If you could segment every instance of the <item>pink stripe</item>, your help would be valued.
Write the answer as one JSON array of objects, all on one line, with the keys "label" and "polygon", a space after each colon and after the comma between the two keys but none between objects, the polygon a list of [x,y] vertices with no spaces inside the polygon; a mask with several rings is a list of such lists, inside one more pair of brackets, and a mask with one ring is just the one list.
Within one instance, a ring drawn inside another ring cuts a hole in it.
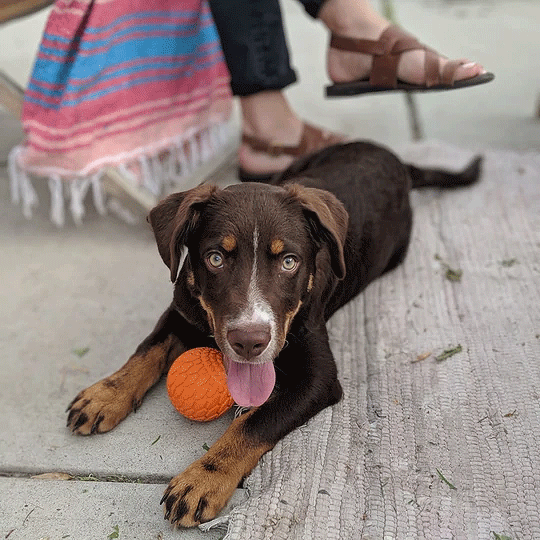
[{"label": "pink stripe", "polygon": [[181,110],[169,109],[149,115],[141,116],[131,120],[114,124],[113,128],[109,129],[90,131],[83,135],[76,138],[71,138],[54,143],[47,137],[40,137],[38,132],[35,132],[27,139],[30,146],[58,154],[75,149],[88,147],[98,141],[100,145],[107,145],[110,137],[118,133],[132,132],[136,134],[142,127],[151,125],[164,119],[182,118],[207,108],[209,99],[214,99],[228,98],[227,93],[220,94],[214,94],[199,103],[194,103],[188,106],[183,106]]},{"label": "pink stripe", "polygon": [[95,4],[91,11],[90,25],[93,26],[92,19],[96,19],[96,12],[100,15],[99,19],[103,21],[102,24],[110,23],[118,18],[127,14],[134,14],[143,11],[162,11],[165,13],[175,11],[179,11],[178,7],[180,6],[182,11],[189,12],[198,12],[204,15],[208,13],[209,9],[206,2],[199,0],[165,1],[151,0],[147,2],[135,1],[131,2],[126,0],[121,1],[117,0],[113,0],[109,2],[91,1],[83,2],[68,0],[58,0],[55,4],[53,12],[56,17],[65,19],[67,13],[69,17],[71,10],[80,10],[85,13],[89,10],[91,3]]},{"label": "pink stripe", "polygon": [[[60,154],[54,154],[28,148],[26,153],[20,157],[20,165],[30,172],[45,175],[55,173],[74,176],[86,176],[108,164],[125,163],[128,157],[133,159],[142,153],[147,154],[155,154],[170,147],[173,142],[179,134],[188,132],[192,129],[199,131],[210,125],[226,120],[230,112],[230,99],[214,102],[209,110],[201,114],[179,119],[154,125],[137,133],[129,132],[121,134],[107,141],[106,145],[95,145],[90,152],[86,149]],[[147,141],[157,141],[151,145]]]},{"label": "pink stripe", "polygon": [[[196,21],[196,17],[174,17],[167,15],[161,16],[149,16],[146,18],[140,18],[123,21],[108,29],[98,33],[87,34],[85,41],[90,42],[105,39],[123,30],[134,26],[165,23],[166,24],[177,24],[179,25],[192,24]],[[206,27],[209,25],[207,20],[202,27]],[[190,30],[183,30],[184,34]],[[196,28],[195,31],[199,31]]]},{"label": "pink stripe", "polygon": [[39,130],[36,126],[29,132],[28,139],[33,145],[37,139],[41,141],[40,148],[59,151],[88,144],[86,141],[108,137],[112,133],[134,129],[138,126],[163,117],[171,118],[184,116],[191,113],[193,109],[199,109],[204,106],[208,106],[212,99],[230,98],[230,90],[226,85],[214,89],[206,94],[200,96],[196,103],[192,100],[166,104],[164,103],[145,112],[140,112],[135,116],[127,115],[117,119],[112,123],[105,122],[100,125],[88,126],[83,130],[78,131],[68,137],[62,136],[62,134],[54,135],[47,130]]},{"label": "pink stripe", "polygon": [[[98,120],[100,126],[107,125],[113,123],[125,122],[127,118],[135,118],[140,115],[148,114],[157,109],[180,106],[185,107],[186,100],[195,101],[203,98],[210,92],[226,93],[230,96],[230,89],[228,85],[228,79],[222,78],[215,81],[211,89],[206,88],[198,88],[187,97],[181,94],[173,95],[169,95],[164,98],[150,102],[137,103],[133,106],[120,109],[114,109],[111,113],[107,114],[101,115]],[[24,128],[28,131],[33,130],[42,134],[46,137],[70,138],[74,138],[87,131],[95,129],[97,119],[93,118],[92,119],[62,128],[58,128],[44,125],[37,121],[32,119],[25,121]]]},{"label": "pink stripe", "polygon": [[[160,125],[164,122],[174,122],[186,118],[190,118],[194,115],[200,114],[206,110],[207,103],[202,103],[195,107],[190,108],[189,113],[180,116],[173,114],[164,115],[164,116],[139,122],[138,126],[125,129],[117,129],[103,136],[96,134],[91,135],[85,143],[67,145],[57,149],[52,149],[48,146],[39,145],[38,139],[34,137],[28,140],[29,146],[36,149],[44,152],[55,153],[59,155],[75,151],[92,148],[96,146],[101,146],[108,149],[110,146],[110,140],[122,135],[127,134],[136,138],[141,131],[155,130],[154,136],[152,140],[159,140],[161,134],[157,132],[157,128],[154,126]],[[145,141],[147,144],[150,139]]]},{"label": "pink stripe", "polygon": [[123,122],[119,122],[109,129],[105,129],[87,132],[86,134],[60,141],[55,143],[46,137],[44,138],[40,137],[37,131],[27,138],[30,145],[55,153],[60,153],[77,148],[82,148],[92,144],[96,141],[100,141],[100,144],[109,144],[104,142],[116,133],[132,132],[136,133],[140,130],[142,126],[149,125],[156,122],[160,122],[164,118],[170,119],[183,117],[192,115],[194,111],[199,111],[209,106],[208,99],[220,99],[229,97],[226,93],[215,93],[199,103],[194,103],[187,106],[183,106],[180,110],[176,109],[169,109],[151,114],[138,117],[134,119]]}]

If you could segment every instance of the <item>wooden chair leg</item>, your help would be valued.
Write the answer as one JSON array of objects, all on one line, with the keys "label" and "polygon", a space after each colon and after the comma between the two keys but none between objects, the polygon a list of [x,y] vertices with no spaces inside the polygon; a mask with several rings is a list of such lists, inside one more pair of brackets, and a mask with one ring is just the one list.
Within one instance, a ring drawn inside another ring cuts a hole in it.
[{"label": "wooden chair leg", "polygon": [[0,0],[0,24],[23,17],[24,16],[30,15],[43,9],[54,3],[54,0]]},{"label": "wooden chair leg", "polygon": [[1,106],[18,119],[20,119],[21,115],[24,97],[24,90],[4,72],[0,71],[0,106]]}]

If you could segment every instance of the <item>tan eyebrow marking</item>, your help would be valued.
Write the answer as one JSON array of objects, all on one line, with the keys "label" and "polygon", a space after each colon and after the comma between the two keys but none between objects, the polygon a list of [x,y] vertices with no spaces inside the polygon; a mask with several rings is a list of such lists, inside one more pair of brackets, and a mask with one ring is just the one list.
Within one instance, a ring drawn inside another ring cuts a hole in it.
[{"label": "tan eyebrow marking", "polygon": [[314,282],[314,278],[313,274],[310,274],[308,283],[307,290],[309,292],[312,290]]},{"label": "tan eyebrow marking", "polygon": [[277,255],[283,251],[284,249],[284,243],[282,240],[278,239],[274,239],[271,243],[270,248],[271,252],[273,255]]},{"label": "tan eyebrow marking", "polygon": [[237,242],[236,238],[232,235],[228,235],[223,238],[223,239],[221,243],[222,247],[228,252],[229,252],[233,251],[236,247],[237,246]]}]

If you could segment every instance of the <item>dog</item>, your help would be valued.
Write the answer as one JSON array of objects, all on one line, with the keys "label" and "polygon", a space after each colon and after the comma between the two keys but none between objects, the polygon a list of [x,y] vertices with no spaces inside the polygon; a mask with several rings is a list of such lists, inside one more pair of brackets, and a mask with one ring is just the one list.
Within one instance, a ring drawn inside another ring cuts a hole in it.
[{"label": "dog", "polygon": [[165,517],[177,526],[193,526],[212,519],[221,511],[240,482],[279,440],[325,408],[337,403],[343,395],[336,366],[329,344],[326,323],[333,313],[363,290],[373,280],[396,267],[404,259],[409,243],[413,218],[409,198],[410,189],[428,186],[455,187],[474,183],[480,175],[481,159],[477,158],[461,173],[422,169],[403,164],[392,152],[367,141],[332,146],[298,161],[267,184],[247,183],[220,188],[204,184],[185,192],[169,195],[150,212],[149,217],[159,252],[170,273],[174,288],[173,300],[153,330],[121,369],[79,393],[70,405],[67,425],[78,435],[108,432],[140,405],[145,393],[165,374],[173,361],[187,349],[204,346],[217,347],[224,353],[229,389],[237,404],[250,409],[236,419],[207,453],[170,481],[163,498]]}]

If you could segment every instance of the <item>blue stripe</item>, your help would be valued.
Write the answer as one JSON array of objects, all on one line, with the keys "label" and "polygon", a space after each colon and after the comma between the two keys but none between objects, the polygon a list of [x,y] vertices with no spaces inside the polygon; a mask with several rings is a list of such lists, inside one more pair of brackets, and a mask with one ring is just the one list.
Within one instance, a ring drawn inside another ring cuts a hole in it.
[{"label": "blue stripe", "polygon": [[[110,48],[114,46],[121,45],[130,41],[136,43],[142,39],[148,39],[168,41],[175,40],[185,49],[184,54],[192,52],[192,48],[193,40],[217,41],[217,37],[210,40],[205,39],[207,33],[199,31],[198,33],[191,32],[179,35],[173,30],[170,35],[164,35],[143,37],[135,36],[129,39],[125,39],[115,45],[111,43],[118,38],[134,34],[139,31],[136,29],[130,29],[115,37],[115,40],[104,40],[99,42],[85,43],[81,43],[76,47],[68,49],[59,49],[42,45],[40,47],[39,52],[45,55],[58,57],[57,62],[72,57],[79,51],[84,51],[86,56],[93,55],[92,50],[104,49],[108,46]],[[158,27],[152,29],[146,28],[143,33],[147,35],[152,31],[158,31],[163,30]]]},{"label": "blue stripe", "polygon": [[[146,19],[155,16],[162,17],[167,16],[171,13],[157,12],[150,12],[152,13],[133,14],[120,17],[113,22],[105,26],[97,26],[86,28],[84,29],[84,33],[89,35],[102,33],[129,20]],[[203,23],[207,24],[211,19],[210,14],[199,16],[195,12],[194,16],[181,18],[193,19],[192,21],[187,23],[181,24],[171,23],[167,25],[177,29],[186,28],[186,29],[195,28]],[[73,40],[62,36],[45,32],[42,38],[54,42],[62,43],[66,44],[72,42]],[[114,32],[108,39],[110,39],[115,36],[118,32]],[[159,24],[158,27],[162,27],[166,24]],[[177,13],[184,13],[182,12],[174,12]],[[138,25],[140,28],[141,24]]]},{"label": "blue stripe", "polygon": [[[209,28],[214,31],[213,27],[210,25],[206,27],[197,27],[193,25],[185,25],[181,26],[169,24],[165,25],[151,25],[147,24],[126,28],[117,32],[111,36],[101,40],[84,41],[64,40],[64,43],[71,43],[71,47],[67,49],[62,47],[56,47],[50,44],[44,45],[42,41],[39,50],[40,52],[61,57],[67,57],[78,51],[83,51],[90,53],[95,49],[103,48],[115,41],[137,33],[163,32],[170,31],[174,35],[171,39],[185,39],[190,36],[204,34]],[[166,36],[160,36],[155,39],[162,39]],[[48,41],[56,41],[50,39]],[[132,39],[139,39],[135,37]]]},{"label": "blue stripe", "polygon": [[[92,101],[98,99],[115,92],[130,89],[151,82],[165,81],[178,79],[178,75],[172,74],[155,77],[144,77],[140,79],[127,81],[119,85],[113,86],[98,92],[87,95],[83,97],[54,104],[48,103],[40,99],[32,97],[27,94],[25,96],[25,101],[39,105],[46,109],[57,110],[63,107],[70,106],[76,106],[86,102]],[[193,71],[199,71],[207,69],[221,62],[221,58],[197,66]]]},{"label": "blue stripe", "polygon": [[[77,50],[81,50],[90,51],[95,48],[99,48],[105,46],[115,40],[139,32],[144,32],[146,33],[158,31],[165,31],[191,33],[192,34],[199,30],[193,25],[153,24],[155,25],[145,24],[141,24],[122,29],[108,37],[101,40],[90,40],[77,43]],[[59,56],[69,53],[71,49],[59,48],[52,46],[47,46],[41,45],[40,50],[46,51],[51,54],[55,54]],[[70,43],[74,40],[64,39],[63,43]],[[49,39],[51,41],[61,41]]]},{"label": "blue stripe", "polygon": [[72,62],[58,61],[37,57],[32,75],[32,79],[50,84],[66,84],[68,79],[81,80],[87,80],[92,78],[99,80],[103,71],[122,63],[128,62],[139,59],[151,59],[157,57],[186,56],[195,61],[199,58],[207,55],[207,51],[201,51],[202,46],[209,45],[213,51],[219,42],[214,26],[210,26],[203,29],[196,35],[178,38],[156,37],[141,38],[119,43],[100,53],[87,56],[75,56]]},{"label": "blue stripe", "polygon": [[[60,96],[64,93],[75,93],[84,91],[93,87],[100,83],[120,77],[133,75],[142,72],[155,69],[164,69],[177,68],[178,71],[185,66],[193,63],[193,58],[184,58],[167,61],[163,60],[120,68],[114,69],[105,74],[99,76],[99,78],[84,82],[76,83],[74,79],[70,79],[67,86],[57,89],[51,89],[42,87],[41,81],[31,80],[28,85],[29,89],[44,96],[51,97],[55,97]],[[205,52],[207,57],[220,52],[219,44],[215,44],[213,48]]]}]

